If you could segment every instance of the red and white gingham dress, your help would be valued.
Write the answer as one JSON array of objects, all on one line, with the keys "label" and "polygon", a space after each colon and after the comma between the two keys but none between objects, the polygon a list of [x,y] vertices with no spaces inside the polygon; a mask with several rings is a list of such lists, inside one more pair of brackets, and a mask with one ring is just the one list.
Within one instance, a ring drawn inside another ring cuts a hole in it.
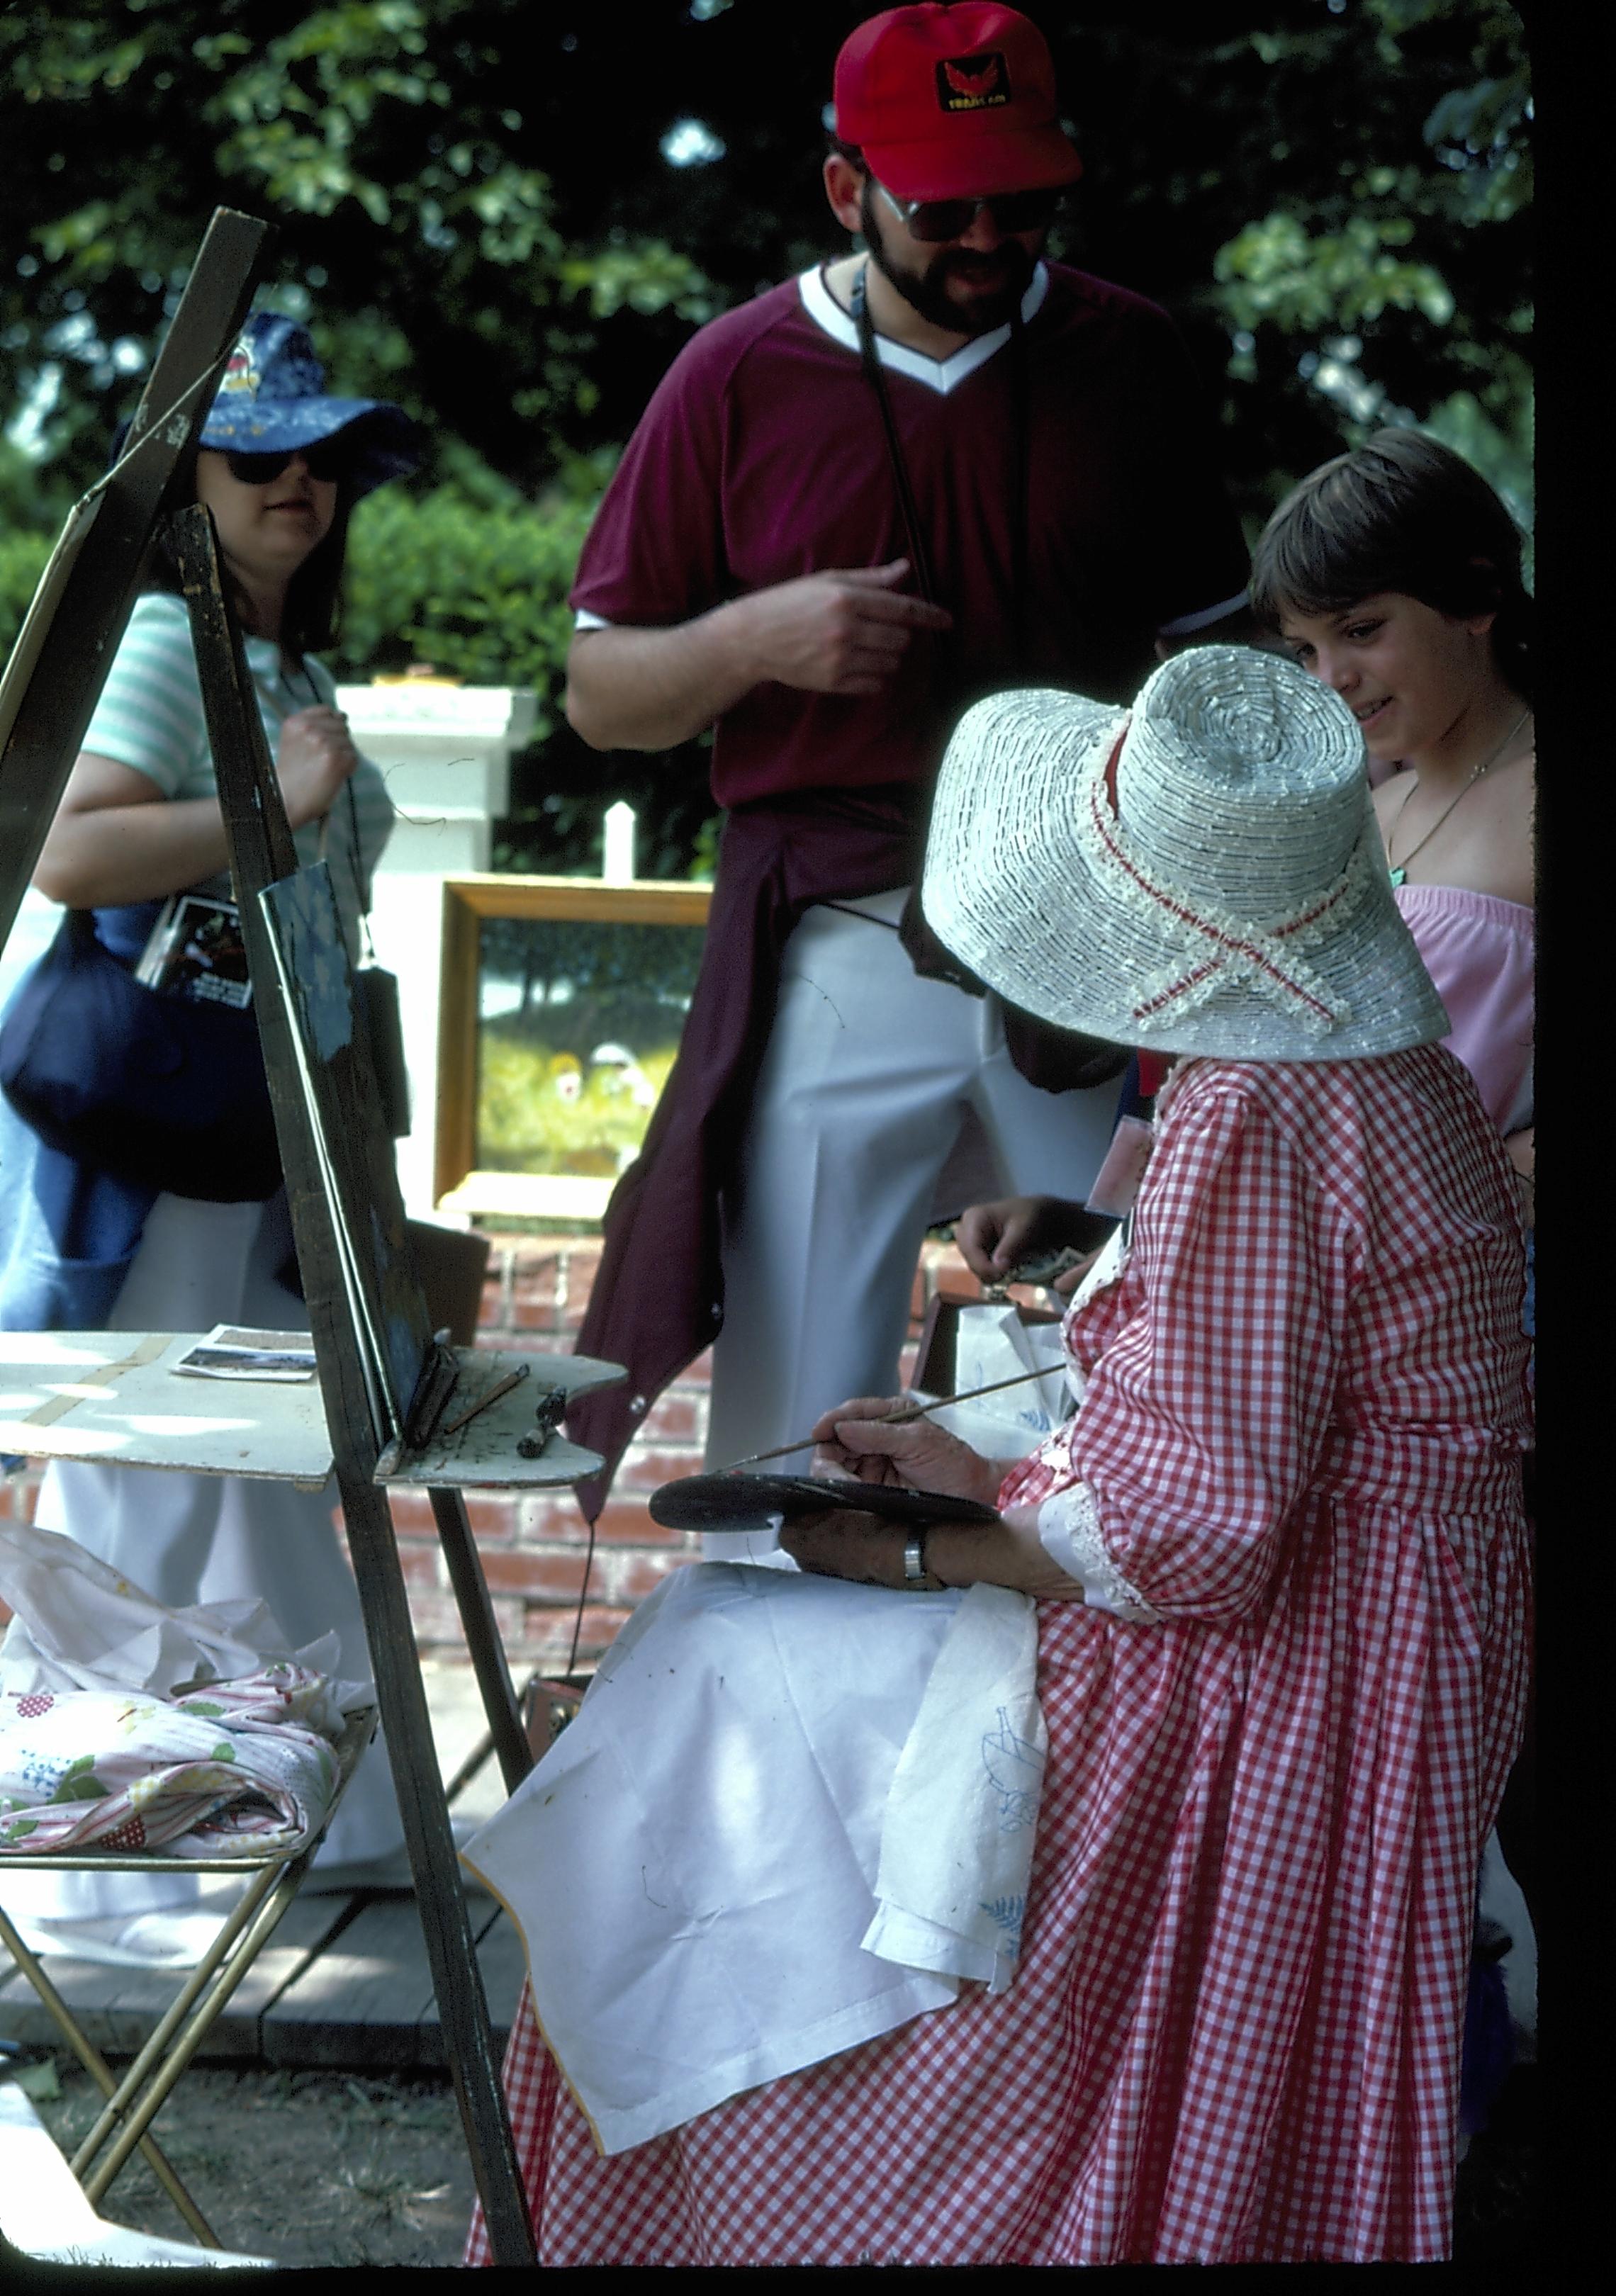
[{"label": "red and white gingham dress", "polygon": [[[1529,1602],[1518,1453],[1529,1436],[1522,1246],[1508,1165],[1466,1073],[1431,1046],[1373,1060],[1305,1066],[1193,1062],[1168,1087],[1125,1274],[1072,1319],[1068,1340],[1090,1378],[1080,1418],[1007,1479],[1005,1505],[1084,1480],[1095,1496],[1106,1553],[1157,1619],[1135,1623],[1075,1603],[1041,1605],[1039,1689],[1051,1741],[1020,1974],[998,1999],[967,1986],[958,2003],[815,2068],[763,2086],[639,2148],[602,2160],[523,2004],[504,2075],[546,2265],[1003,2264],[1440,2259],[1448,2251],[1461,2028],[1478,1858],[1517,1742],[1524,1695]],[[488,2259],[479,2218],[467,2259]]]}]

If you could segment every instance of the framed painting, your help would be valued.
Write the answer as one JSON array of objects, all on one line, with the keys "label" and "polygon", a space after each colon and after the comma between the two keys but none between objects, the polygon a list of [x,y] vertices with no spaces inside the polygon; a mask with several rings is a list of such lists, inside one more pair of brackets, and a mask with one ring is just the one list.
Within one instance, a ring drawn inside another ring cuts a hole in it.
[{"label": "framed painting", "polygon": [[441,1208],[480,1216],[598,1220],[619,1174],[635,1159],[677,1051],[701,954],[711,889],[707,884],[482,874],[445,880],[435,1196]]}]

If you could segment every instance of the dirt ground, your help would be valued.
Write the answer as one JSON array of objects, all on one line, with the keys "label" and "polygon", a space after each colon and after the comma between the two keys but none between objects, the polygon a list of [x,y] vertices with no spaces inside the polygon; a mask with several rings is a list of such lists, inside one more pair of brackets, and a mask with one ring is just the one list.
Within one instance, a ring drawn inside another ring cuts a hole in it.
[{"label": "dirt ground", "polygon": [[[475,2193],[455,2100],[447,2078],[199,2067],[189,2070],[159,2115],[153,2134],[226,2248],[291,2267],[454,2267],[460,2260]],[[108,2221],[168,2238],[193,2238],[144,2161],[135,2156],[99,2205]],[[87,2075],[70,2060],[57,2058],[58,2096],[33,2095],[36,2110],[59,2144],[70,2152],[95,2119],[102,2099]]]},{"label": "dirt ground", "polygon": [[[471,2171],[447,2078],[200,2068],[186,2074],[158,2120],[158,2138],[226,2247],[292,2267],[453,2267],[459,2263],[473,2199]],[[1539,2144],[1536,2122],[1535,2068],[1516,2072],[1459,2175],[1455,2263],[1495,2265],[1528,2257],[1540,2235]],[[171,2237],[187,2236],[176,2213],[144,2161],[135,2161],[101,2205],[104,2217],[135,2229]],[[87,2075],[57,2059],[60,2095],[34,2101],[57,2142],[70,2150],[92,2124],[98,2101]]]}]

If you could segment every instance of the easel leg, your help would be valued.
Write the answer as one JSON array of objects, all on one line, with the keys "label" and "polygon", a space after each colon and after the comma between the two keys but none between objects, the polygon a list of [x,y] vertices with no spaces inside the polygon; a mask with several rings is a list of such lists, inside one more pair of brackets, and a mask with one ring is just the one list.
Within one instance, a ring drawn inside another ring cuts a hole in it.
[{"label": "easel leg", "polygon": [[[381,1248],[382,1229],[404,1230],[403,1209],[363,1038],[347,1013],[347,1035],[306,1060],[283,970],[283,949],[260,897],[298,869],[294,847],[235,621],[227,601],[209,515],[201,505],[176,515],[172,529],[183,575],[282,1156],[349,1545],[447,2057],[496,2264],[532,2264],[536,2256],[430,1722],[390,1509],[373,1480],[381,1440],[400,1423],[414,1381],[377,1335],[395,1326],[405,1341],[431,1330],[406,1254]],[[363,1205],[375,1232],[357,1234],[345,1223]]]},{"label": "easel leg", "polygon": [[463,1496],[458,1489],[432,1488],[429,1496],[506,1792],[513,1792],[533,1767],[533,1758],[522,1725],[520,1706],[479,1559]]},{"label": "easel leg", "polygon": [[361,1599],[382,1725],[389,1748],[444,2041],[496,2264],[531,2265],[535,2246],[500,2078],[500,2070],[435,1751],[390,1512],[382,1491],[339,1462],[338,1477],[352,1562]]}]

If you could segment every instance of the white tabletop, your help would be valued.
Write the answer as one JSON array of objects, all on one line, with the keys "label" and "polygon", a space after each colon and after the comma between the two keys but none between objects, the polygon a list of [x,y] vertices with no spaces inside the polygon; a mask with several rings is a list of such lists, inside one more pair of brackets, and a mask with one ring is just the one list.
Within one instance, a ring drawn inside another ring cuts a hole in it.
[{"label": "white tabletop", "polygon": [[[123,1465],[273,1479],[318,1489],[332,1472],[332,1452],[318,1383],[209,1380],[174,1373],[173,1364],[207,1334],[96,1332],[0,1332],[0,1452]],[[457,1349],[462,1374],[439,1421],[446,1426],[509,1372],[526,1365],[526,1375],[501,1399],[415,1455],[388,1450],[375,1477],[379,1483],[509,1488],[564,1486],[595,1472],[601,1457],[554,1435],[537,1460],[520,1457],[516,1442],[534,1423],[535,1401],[557,1385],[572,1395],[621,1380],[621,1367],[585,1357]]]}]

